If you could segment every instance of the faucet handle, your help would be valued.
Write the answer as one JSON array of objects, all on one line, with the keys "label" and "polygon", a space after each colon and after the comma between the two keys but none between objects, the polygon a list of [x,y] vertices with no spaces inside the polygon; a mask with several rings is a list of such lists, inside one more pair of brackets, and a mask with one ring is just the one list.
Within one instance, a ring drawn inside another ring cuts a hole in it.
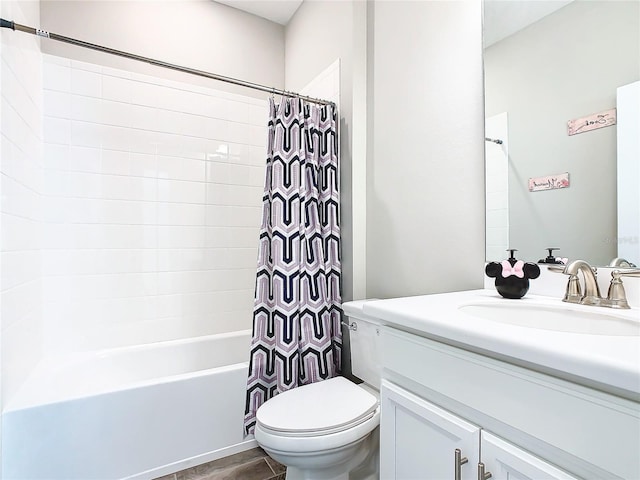
[{"label": "faucet handle", "polygon": [[565,274],[569,276],[568,282],[566,288],[565,294],[563,298],[563,302],[574,303],[579,303],[583,300],[583,296],[578,276],[574,273],[567,273],[565,265],[561,265],[547,265],[547,269],[552,272]]},{"label": "faucet handle", "polygon": [[639,277],[640,275],[640,268],[627,268],[623,270],[616,270],[612,271],[612,275],[613,277],[614,273],[619,276],[628,276]]},{"label": "faucet handle", "polygon": [[606,304],[613,308],[629,309],[630,307],[626,298],[626,293],[622,281],[620,277],[624,275],[629,276],[640,277],[640,268],[630,268],[632,269],[618,270],[613,270],[611,273],[612,278],[610,284]]},{"label": "faucet handle", "polygon": [[569,274],[569,278],[566,289],[565,295],[563,301],[571,303],[581,303],[584,297],[582,291],[579,280],[578,276],[575,274]]},{"label": "faucet handle", "polygon": [[[558,273],[562,273],[566,274],[571,275],[571,274],[567,272],[567,265],[558,264],[556,265],[547,265],[547,269],[552,272]],[[597,267],[593,266],[589,266],[594,274],[597,274]]]},{"label": "faucet handle", "polygon": [[565,273],[565,266],[563,265],[558,264],[558,265],[553,264],[551,265],[547,265],[547,269],[552,272],[557,273]]}]

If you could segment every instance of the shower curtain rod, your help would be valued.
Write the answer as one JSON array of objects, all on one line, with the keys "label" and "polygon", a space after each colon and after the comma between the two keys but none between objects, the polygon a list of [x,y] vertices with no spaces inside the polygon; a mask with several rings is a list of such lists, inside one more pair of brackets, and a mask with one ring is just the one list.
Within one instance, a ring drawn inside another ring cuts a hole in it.
[{"label": "shower curtain rod", "polygon": [[185,67],[122,51],[49,32],[20,24],[0,18],[0,27],[20,31],[42,37],[122,57],[177,71],[237,85],[273,94],[302,99],[314,103],[325,105],[334,105],[334,102],[302,95],[297,93],[279,89],[216,74],[200,70]]}]

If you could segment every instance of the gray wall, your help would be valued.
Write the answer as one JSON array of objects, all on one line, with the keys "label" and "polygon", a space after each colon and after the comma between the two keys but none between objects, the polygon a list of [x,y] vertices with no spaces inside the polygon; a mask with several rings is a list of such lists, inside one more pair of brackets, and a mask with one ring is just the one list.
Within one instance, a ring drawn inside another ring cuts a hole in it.
[{"label": "gray wall", "polygon": [[[615,107],[616,88],[640,79],[640,3],[636,1],[588,1],[578,0],[516,34],[488,48],[485,53],[486,95],[486,116],[507,111],[509,116],[510,190],[510,246],[519,249],[520,258],[534,261],[545,256],[545,247],[560,247],[558,254],[564,257],[585,259],[597,265],[605,264],[616,255],[616,126],[609,127],[572,136],[567,136],[566,121]],[[528,178],[555,174],[569,171],[571,186],[566,189],[529,193],[527,187]]]},{"label": "gray wall", "polygon": [[373,103],[370,155],[368,159],[367,222],[367,296],[381,298],[481,288],[484,274],[484,149],[481,8],[480,1],[376,1],[370,20],[370,81]]},{"label": "gray wall", "polygon": [[[41,0],[41,27],[52,32],[171,63],[279,88],[284,88],[284,27],[264,19],[209,0],[189,0],[173,1],[151,0],[107,1]],[[224,83],[183,74],[137,62],[57,42],[42,40],[42,52],[79,60],[206,86],[266,99],[266,94],[256,91]]]}]

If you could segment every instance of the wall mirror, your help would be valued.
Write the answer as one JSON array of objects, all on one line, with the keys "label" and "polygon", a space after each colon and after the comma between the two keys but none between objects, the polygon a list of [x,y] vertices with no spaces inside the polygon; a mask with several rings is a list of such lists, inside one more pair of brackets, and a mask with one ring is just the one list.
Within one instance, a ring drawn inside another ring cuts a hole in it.
[{"label": "wall mirror", "polygon": [[[616,108],[616,88],[638,81],[640,77],[640,1],[577,0],[569,1],[484,0],[484,60],[485,78],[487,225],[487,260],[501,260],[507,247],[518,249],[518,257],[532,262],[546,257],[548,247],[559,248],[555,256],[586,260],[595,265],[606,265],[617,255],[620,242],[639,242],[638,237],[617,238],[617,124],[569,136],[567,132],[567,122]],[[565,183],[563,177],[568,172],[568,187],[530,192],[529,180]],[[640,202],[637,190],[623,202]],[[640,265],[639,258],[630,260]]]}]

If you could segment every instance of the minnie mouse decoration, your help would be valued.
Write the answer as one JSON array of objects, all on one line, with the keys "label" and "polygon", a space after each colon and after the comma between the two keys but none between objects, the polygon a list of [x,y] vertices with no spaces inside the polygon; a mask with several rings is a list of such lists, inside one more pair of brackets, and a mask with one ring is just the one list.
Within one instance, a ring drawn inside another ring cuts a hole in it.
[{"label": "minnie mouse decoration", "polygon": [[501,262],[489,262],[484,270],[488,277],[495,278],[495,286],[499,294],[505,298],[514,299],[522,298],[526,294],[529,289],[529,279],[535,279],[539,277],[540,273],[540,269],[537,264],[516,260],[514,256],[515,249],[507,249],[510,253],[510,258]]}]

